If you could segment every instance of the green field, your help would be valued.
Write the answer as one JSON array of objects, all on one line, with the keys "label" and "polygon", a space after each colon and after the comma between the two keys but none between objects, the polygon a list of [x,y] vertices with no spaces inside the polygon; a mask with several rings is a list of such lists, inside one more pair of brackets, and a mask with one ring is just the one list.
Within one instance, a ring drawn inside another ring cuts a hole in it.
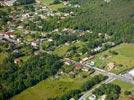
[{"label": "green field", "polygon": [[61,47],[57,48],[54,50],[54,54],[57,54],[59,56],[64,56],[67,52],[70,47],[71,46],[62,45]]},{"label": "green field", "polygon": [[117,80],[113,81],[112,83],[119,85],[121,88],[122,89],[121,92],[119,100],[128,100],[126,99],[130,96],[125,96],[124,93],[124,91],[131,91],[132,95],[131,95],[133,98],[134,94],[134,85],[132,84],[127,83]]},{"label": "green field", "polygon": [[45,4],[48,5],[54,2],[52,1],[54,0],[40,0],[40,2]]},{"label": "green field", "polygon": [[4,53],[0,53],[0,65],[6,57],[7,55]]},{"label": "green field", "polygon": [[68,91],[80,88],[80,86],[88,79],[78,78],[78,77],[73,79],[69,77],[65,76],[66,77],[62,77],[58,79],[50,78],[46,80],[42,81],[36,85],[32,87],[25,90],[18,95],[17,95],[10,99],[13,100],[29,100],[27,99],[32,100],[47,100],[47,98],[55,97],[60,96],[67,92]]},{"label": "green field", "polygon": [[50,7],[51,9],[56,11],[60,8],[61,8],[65,7],[63,3],[59,3],[61,4],[55,4],[49,5],[49,9]]},{"label": "green field", "polygon": [[56,4],[52,4],[54,0],[41,0],[41,4],[42,3],[46,5],[48,5],[49,8],[53,10],[58,10],[59,8],[63,8],[64,6],[64,4],[62,3]]},{"label": "green field", "polygon": [[[96,56],[94,60],[97,66],[103,65],[107,69],[106,65],[111,62],[113,62],[117,65],[112,71],[112,72],[117,73],[117,74],[128,70],[132,68],[134,68],[134,51],[133,53],[134,48],[134,44],[123,44],[119,45],[113,48],[98,54]],[[118,55],[114,55],[109,52],[111,49],[111,51],[115,51],[119,54]],[[106,56],[108,57],[103,57]],[[121,65],[123,66],[118,66]]]},{"label": "green field", "polygon": [[[78,42],[76,42],[72,44],[66,45],[61,45],[61,47],[57,48],[54,50],[54,54],[57,54],[59,56],[63,56],[67,53],[71,46],[76,46],[77,48],[76,52],[78,53],[80,49],[84,46],[85,43],[80,41]],[[87,55],[81,55],[79,56],[81,59],[85,57]],[[71,58],[71,59],[75,58],[75,53]],[[77,58],[78,58],[78,57],[77,56]]]},{"label": "green field", "polygon": [[7,56],[7,54],[5,53],[0,53],[0,72],[1,72],[5,69],[2,67],[6,66],[2,64],[4,60]]}]

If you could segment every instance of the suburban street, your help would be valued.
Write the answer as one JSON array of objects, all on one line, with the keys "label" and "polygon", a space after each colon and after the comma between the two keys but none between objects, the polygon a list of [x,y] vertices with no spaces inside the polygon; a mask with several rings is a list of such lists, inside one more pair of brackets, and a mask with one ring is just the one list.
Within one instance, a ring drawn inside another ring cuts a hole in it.
[{"label": "suburban street", "polygon": [[9,38],[5,36],[0,36],[0,40],[4,39],[12,43],[17,44],[17,41],[13,39]]}]

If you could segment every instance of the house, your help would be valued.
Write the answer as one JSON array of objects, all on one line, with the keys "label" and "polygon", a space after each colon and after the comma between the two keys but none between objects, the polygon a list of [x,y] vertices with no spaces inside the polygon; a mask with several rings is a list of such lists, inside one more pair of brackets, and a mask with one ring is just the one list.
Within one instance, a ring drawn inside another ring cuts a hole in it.
[{"label": "house", "polygon": [[71,100],[76,100],[74,98],[70,98],[72,99],[68,99]]},{"label": "house", "polygon": [[94,49],[95,53],[96,52],[101,50],[103,48],[99,46],[95,48]]},{"label": "house", "polygon": [[11,32],[5,32],[3,33],[5,38],[11,38],[9,37],[14,38],[14,35],[13,34],[15,33]]},{"label": "house", "polygon": [[61,76],[62,75],[65,73],[62,71],[59,72]]},{"label": "house", "polygon": [[109,71],[116,67],[116,64],[112,62],[111,62],[107,64],[108,68]]},{"label": "house", "polygon": [[66,42],[65,45],[68,46],[71,44],[68,42]]},{"label": "house", "polygon": [[69,3],[67,0],[64,0],[63,4],[66,5]]},{"label": "house", "polygon": [[40,43],[36,41],[32,41],[31,44],[31,46],[36,47],[38,47],[36,46]]},{"label": "house", "polygon": [[27,14],[23,14],[22,17],[23,19],[28,18],[30,17],[29,13],[25,13]]},{"label": "house", "polygon": [[103,0],[108,3],[112,1],[110,0]]},{"label": "house", "polygon": [[77,4],[73,6],[76,8],[80,8],[80,6],[81,5]]},{"label": "house", "polygon": [[102,36],[102,33],[98,33],[98,36]]},{"label": "house", "polygon": [[7,6],[13,6],[13,4],[17,1],[15,0],[0,0],[0,5]]},{"label": "house", "polygon": [[88,57],[89,60],[91,60],[95,58],[95,56],[92,56]]},{"label": "house", "polygon": [[129,70],[128,74],[133,77],[134,77],[134,69],[130,71]]},{"label": "house", "polygon": [[14,53],[19,53],[21,52],[17,49],[13,50]]},{"label": "house", "polygon": [[2,33],[0,33],[0,37],[3,37],[5,35]]},{"label": "house", "polygon": [[38,55],[41,54],[41,50],[37,50],[39,51],[35,51],[34,54],[34,55]]},{"label": "house", "polygon": [[44,38],[46,38],[46,34],[42,33],[41,32],[41,36]]},{"label": "house", "polygon": [[68,30],[69,29],[65,28],[61,31],[65,32],[68,31]]},{"label": "house", "polygon": [[96,95],[92,94],[93,95],[89,96],[89,100],[96,100]]},{"label": "house", "polygon": [[80,62],[81,63],[82,63],[88,60],[88,57],[83,58]]},{"label": "house", "polygon": [[64,20],[66,18],[64,17],[60,17],[61,20]]},{"label": "house", "polygon": [[83,66],[82,71],[88,72],[90,69],[89,67],[84,67]]},{"label": "house", "polygon": [[65,17],[69,16],[69,13],[65,13],[64,15]]},{"label": "house", "polygon": [[106,100],[106,95],[102,95],[98,100]]},{"label": "house", "polygon": [[64,62],[64,64],[69,65],[73,64],[72,63],[72,61],[70,60],[68,60]]},{"label": "house", "polygon": [[82,31],[79,36],[81,36],[81,37],[85,35],[84,31],[83,33]]},{"label": "house", "polygon": [[19,58],[15,58],[17,59],[14,59],[14,63],[17,64],[21,63],[22,61],[23,60]]},{"label": "house", "polygon": [[133,97],[129,97],[128,100],[134,100],[134,98]]},{"label": "house", "polygon": [[51,32],[58,32],[59,30],[60,29],[55,29]]},{"label": "house", "polygon": [[36,31],[31,31],[31,34],[36,34]]},{"label": "house", "polygon": [[108,34],[107,34],[105,34],[105,38],[106,40],[111,38],[110,37]]},{"label": "house", "polygon": [[21,26],[16,27],[19,29],[23,29],[23,26],[19,25]]},{"label": "house", "polygon": [[95,64],[94,60],[93,62],[92,60],[90,63],[90,66],[94,66]]},{"label": "house", "polygon": [[58,12],[54,14],[57,16],[61,16],[61,13]]},{"label": "house", "polygon": [[52,39],[48,39],[49,42],[52,42],[54,40]]},{"label": "house", "polygon": [[72,72],[68,72],[70,73],[68,74],[72,76],[73,74],[73,76],[77,74],[73,71],[70,71]]},{"label": "house", "polygon": [[21,42],[21,38],[17,38],[17,43],[20,43]]},{"label": "house", "polygon": [[74,11],[73,13],[71,10],[70,15],[74,15]]},{"label": "house", "polygon": [[79,63],[77,63],[76,65],[75,63],[75,68],[76,70],[80,70],[82,67],[83,66]]}]

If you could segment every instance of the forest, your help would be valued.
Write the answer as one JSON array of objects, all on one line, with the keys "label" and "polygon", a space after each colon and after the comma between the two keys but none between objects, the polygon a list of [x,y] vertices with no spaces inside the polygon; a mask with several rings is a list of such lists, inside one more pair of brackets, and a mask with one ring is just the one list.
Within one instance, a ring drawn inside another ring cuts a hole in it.
[{"label": "forest", "polygon": [[[114,36],[115,41],[118,40],[122,41],[123,42],[134,42],[134,34],[133,36],[134,28],[134,15],[133,11],[134,7],[134,1],[132,0],[111,0],[111,2],[109,3],[107,3],[102,0],[72,0],[72,4],[80,4],[81,6],[79,9],[75,10],[77,14],[75,17],[73,17],[66,19],[63,23],[66,27],[75,28],[73,29],[89,30],[93,30],[97,32],[107,33],[110,35]],[[67,11],[67,7],[65,10],[65,12]],[[62,8],[59,10],[61,11],[61,9],[65,9],[63,8]],[[70,9],[69,7],[68,9]]]},{"label": "forest", "polygon": [[35,3],[35,0],[18,0],[15,2],[15,6],[16,5],[28,4]]},{"label": "forest", "polygon": [[58,57],[54,55],[50,55],[46,53],[44,53],[37,56],[32,56],[28,61],[24,63],[20,66],[16,65],[13,61],[14,57],[17,57],[14,54],[8,55],[11,56],[7,58],[5,62],[9,69],[4,72],[0,73],[1,80],[0,78],[1,83],[0,90],[0,99],[3,100],[7,99],[19,93],[23,90],[38,83],[38,82],[56,74],[59,69],[62,65],[62,62],[59,57]]}]

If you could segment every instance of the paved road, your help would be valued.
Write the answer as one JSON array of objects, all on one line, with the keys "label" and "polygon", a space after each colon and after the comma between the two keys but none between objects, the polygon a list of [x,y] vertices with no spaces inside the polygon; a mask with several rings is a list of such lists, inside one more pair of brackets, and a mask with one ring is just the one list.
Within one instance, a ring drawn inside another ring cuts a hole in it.
[{"label": "paved road", "polygon": [[88,91],[78,99],[81,100],[86,100],[87,97],[93,94],[91,93],[97,88],[98,88],[103,84],[107,83],[107,81],[111,80],[110,76],[108,79],[104,81],[99,84],[98,84]]},{"label": "paved road", "polygon": [[115,79],[121,80],[125,82],[134,84],[134,80],[127,77],[125,77],[125,74],[121,75],[117,75],[113,73],[107,71],[96,67],[91,67],[89,63],[84,63],[83,66],[86,66],[97,71],[101,72],[102,74],[113,78],[112,80]]},{"label": "paved road", "polygon": [[17,44],[17,41],[13,39],[5,37],[6,36],[0,36],[1,41],[3,39],[4,39],[12,43]]},{"label": "paved road", "polygon": [[117,75],[115,74],[104,70],[96,67],[91,67],[89,63],[83,63],[83,66],[86,66],[90,68],[100,72],[105,75],[109,77],[108,79],[97,85],[90,90],[88,91],[78,99],[81,100],[86,100],[87,97],[92,94],[93,90],[94,90],[100,86],[102,85],[100,84],[107,84],[115,80],[115,79],[122,80],[122,81],[134,84],[134,80],[130,78],[126,77],[126,73],[122,75]]}]

